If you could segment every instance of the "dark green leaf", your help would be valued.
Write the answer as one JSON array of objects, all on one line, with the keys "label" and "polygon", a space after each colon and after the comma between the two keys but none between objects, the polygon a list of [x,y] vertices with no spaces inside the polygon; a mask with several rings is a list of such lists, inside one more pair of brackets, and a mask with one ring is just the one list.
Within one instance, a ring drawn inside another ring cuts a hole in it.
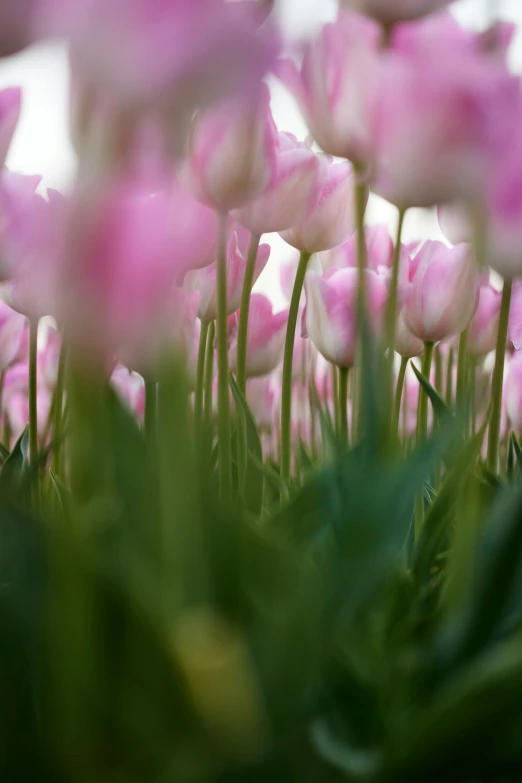
[{"label": "dark green leaf", "polygon": [[237,437],[244,437],[245,452],[247,457],[244,475],[241,484],[241,493],[248,509],[255,515],[259,515],[262,507],[264,478],[256,463],[262,462],[262,448],[256,423],[247,403],[232,374],[230,374],[229,379],[231,388],[239,415],[241,424],[241,432]]}]

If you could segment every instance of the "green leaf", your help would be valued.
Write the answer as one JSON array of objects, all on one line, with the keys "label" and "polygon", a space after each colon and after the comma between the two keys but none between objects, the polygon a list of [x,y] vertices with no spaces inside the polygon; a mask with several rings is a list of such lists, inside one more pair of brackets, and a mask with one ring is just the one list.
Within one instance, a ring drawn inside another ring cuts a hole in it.
[{"label": "green leaf", "polygon": [[511,435],[511,445],[516,458],[517,464],[520,472],[522,473],[522,448],[514,432]]},{"label": "green leaf", "polygon": [[442,398],[430,383],[428,379],[419,371],[412,361],[410,364],[420,384],[430,399],[434,412],[438,419],[440,421],[447,417],[453,418],[453,416]]},{"label": "green leaf", "polygon": [[19,486],[27,466],[28,440],[28,426],[24,431],[16,443],[11,453],[4,462],[0,471],[0,493],[7,493],[12,494]]},{"label": "green leaf", "polygon": [[237,436],[244,438],[245,453],[247,457],[244,476],[240,478],[241,493],[246,506],[253,514],[257,515],[261,513],[263,498],[263,487],[264,481],[263,474],[259,470],[256,463],[262,462],[263,457],[261,444],[256,423],[247,403],[234,377],[230,374],[229,379],[230,385],[238,411],[241,431]]}]

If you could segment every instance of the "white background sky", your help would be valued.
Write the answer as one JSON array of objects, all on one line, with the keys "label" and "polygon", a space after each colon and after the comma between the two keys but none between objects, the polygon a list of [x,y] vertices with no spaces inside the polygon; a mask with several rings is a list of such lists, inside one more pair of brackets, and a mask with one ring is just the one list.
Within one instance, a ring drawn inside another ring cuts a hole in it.
[{"label": "white background sky", "polygon": [[[75,169],[75,158],[68,136],[68,80],[67,57],[64,47],[56,42],[35,45],[19,55],[0,61],[0,88],[15,85],[23,86],[23,107],[21,120],[7,162],[10,169],[29,174],[43,175],[43,185],[65,190],[73,180]],[[517,22],[521,27],[511,50],[511,62],[514,70],[522,73],[522,0],[460,0],[451,7],[464,25],[480,29],[495,19],[505,19]],[[308,36],[324,22],[332,20],[336,13],[336,0],[279,0],[278,13],[285,35],[290,39],[300,40]],[[273,109],[276,122],[281,129],[291,131],[301,138],[306,136],[307,130],[294,100],[279,84],[273,84]],[[438,229],[433,214],[416,210],[409,213],[405,227],[405,239],[421,236],[438,237]],[[278,300],[276,268],[278,260],[288,254],[288,247],[276,236],[273,240],[273,257],[261,281],[261,287]],[[394,209],[377,199],[372,205],[369,217],[370,222],[387,222],[392,229],[396,218]]]}]

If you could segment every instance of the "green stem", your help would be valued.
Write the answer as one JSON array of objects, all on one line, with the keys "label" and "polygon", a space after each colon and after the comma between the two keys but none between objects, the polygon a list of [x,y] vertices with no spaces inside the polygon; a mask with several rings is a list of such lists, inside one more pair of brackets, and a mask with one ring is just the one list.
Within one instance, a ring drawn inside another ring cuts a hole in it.
[{"label": "green stem", "polygon": [[[417,448],[425,441],[427,436],[428,414],[428,397],[422,386],[419,384],[419,392],[417,418]],[[424,513],[424,493],[422,489],[415,498],[415,535],[417,541],[422,528]],[[430,342],[425,342],[424,353],[422,365],[422,373],[429,381],[434,344]]]},{"label": "green stem", "polygon": [[341,441],[344,445],[348,445],[348,439],[349,435],[348,430],[348,389],[349,369],[347,368],[340,367],[338,373],[338,390],[339,412],[339,420]]},{"label": "green stem", "polygon": [[201,437],[201,429],[203,410],[204,376],[205,374],[205,361],[209,323],[208,321],[201,321],[197,361],[196,384],[195,392],[194,413],[196,439]]},{"label": "green stem", "polygon": [[491,398],[491,411],[489,423],[488,448],[487,463],[488,467],[492,472],[497,473],[499,465],[500,428],[501,424],[502,396],[506,343],[507,339],[512,287],[512,279],[505,279],[503,288],[497,342],[495,363],[492,381]]},{"label": "green stem", "polygon": [[29,327],[29,437],[30,457],[31,461],[36,461],[38,454],[37,404],[37,352],[38,330],[38,320],[30,320]]},{"label": "green stem", "polygon": [[405,357],[401,357],[401,362],[397,382],[395,393],[393,416],[393,429],[394,435],[398,433],[401,404],[404,386],[407,367],[409,359]]},{"label": "green stem", "polygon": [[453,377],[454,355],[454,351],[452,347],[449,349],[446,370],[446,381],[445,398],[446,404],[451,411],[453,404]]},{"label": "green stem", "polygon": [[206,435],[210,434],[213,404],[213,381],[214,359],[214,351],[215,323],[212,321],[209,325],[206,350],[205,369],[204,396],[204,430]]},{"label": "green stem", "polygon": [[[358,346],[357,350],[359,367],[362,367],[362,358],[364,338],[364,329],[366,314],[366,283],[367,251],[364,227],[367,198],[367,188],[363,180],[363,171],[356,169],[355,196],[356,237],[357,251],[358,284],[357,315]],[[352,430],[353,443],[357,442],[362,427],[363,415],[362,417],[364,403],[362,389],[358,388],[355,396],[357,400],[357,407],[353,409],[354,423]],[[358,373],[357,384],[362,384],[363,373]]]},{"label": "green stem", "polygon": [[442,357],[441,352],[439,347],[437,346],[434,351],[435,373],[435,388],[441,396],[443,391],[443,374]]},{"label": "green stem", "polygon": [[340,433],[340,421],[339,398],[339,380],[338,369],[335,364],[331,364],[332,390],[334,418],[335,432],[339,437]]},{"label": "green stem", "polygon": [[220,492],[223,498],[230,499],[232,491],[232,461],[230,407],[228,347],[227,275],[227,244],[226,215],[219,215],[219,230],[217,264],[217,350],[218,372],[218,436]]},{"label": "green stem", "polygon": [[282,386],[281,417],[281,439],[280,472],[281,478],[286,481],[290,478],[291,456],[291,416],[292,394],[292,371],[294,343],[301,296],[307,269],[311,254],[302,251],[301,253],[293,289],[287,326],[284,352]]},{"label": "green stem", "polygon": [[457,408],[459,411],[463,411],[466,403],[467,369],[467,330],[466,330],[460,334],[459,342],[457,368],[457,381],[456,398]]},{"label": "green stem", "polygon": [[59,360],[56,385],[54,395],[54,406],[53,415],[54,419],[53,428],[53,439],[54,443],[53,466],[56,475],[61,476],[63,472],[62,468],[63,440],[63,406],[65,379],[66,359],[66,351],[65,344],[62,343]]},{"label": "green stem", "polygon": [[157,384],[155,379],[145,377],[145,400],[144,423],[145,436],[149,442],[153,444],[156,436],[157,422]]},{"label": "green stem", "polygon": [[244,279],[240,306],[237,339],[237,355],[236,374],[238,386],[244,395],[246,391],[246,370],[248,326],[249,313],[251,294],[254,278],[256,261],[260,240],[260,236],[252,233]]},{"label": "green stem", "polygon": [[397,314],[398,286],[400,262],[402,234],[406,209],[400,208],[399,213],[396,239],[394,249],[392,272],[385,316],[385,336],[390,356],[390,371],[393,367],[393,359],[395,348],[395,339]]}]

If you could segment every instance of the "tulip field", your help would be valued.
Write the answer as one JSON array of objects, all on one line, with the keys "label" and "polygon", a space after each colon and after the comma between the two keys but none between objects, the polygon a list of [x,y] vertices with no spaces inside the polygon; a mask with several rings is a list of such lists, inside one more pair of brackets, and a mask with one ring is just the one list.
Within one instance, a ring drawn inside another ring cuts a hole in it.
[{"label": "tulip field", "polygon": [[[274,0],[0,0],[0,57],[6,58],[49,38],[67,41],[70,69],[70,133],[79,167],[66,193],[5,165],[23,111],[24,93],[16,84],[0,91],[0,782],[19,783],[521,783],[522,773],[522,86],[509,64],[516,28],[503,20],[477,31],[460,25],[449,0],[340,0],[336,19],[298,40],[286,40]],[[294,96],[310,135],[298,138],[273,120],[273,86],[277,83]],[[410,239],[419,207],[436,211],[440,233]],[[391,228],[371,218],[377,195],[395,212]]]}]

